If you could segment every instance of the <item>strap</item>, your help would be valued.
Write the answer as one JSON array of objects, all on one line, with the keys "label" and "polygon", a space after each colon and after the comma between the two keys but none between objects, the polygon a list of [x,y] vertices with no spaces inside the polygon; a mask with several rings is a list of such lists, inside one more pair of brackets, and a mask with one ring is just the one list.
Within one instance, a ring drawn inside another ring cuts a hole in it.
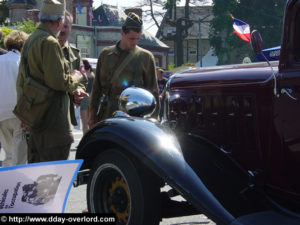
[{"label": "strap", "polygon": [[110,83],[112,85],[118,77],[123,70],[133,58],[135,54],[138,50],[138,48],[137,46],[134,50],[130,51],[128,55],[123,61],[118,68],[117,68],[112,76]]},{"label": "strap", "polygon": [[29,77],[33,79],[31,75],[30,74],[29,65],[27,60],[28,56],[28,50],[36,40],[42,37],[44,37],[48,36],[48,34],[42,33],[38,35],[33,38],[24,44],[22,53],[23,52],[25,68],[25,76],[26,78]]},{"label": "strap", "polygon": [[140,73],[139,74],[141,65],[141,58],[139,54],[137,57],[136,68],[134,76],[134,85],[135,87],[139,87],[140,82],[138,81],[140,81],[139,77]]}]

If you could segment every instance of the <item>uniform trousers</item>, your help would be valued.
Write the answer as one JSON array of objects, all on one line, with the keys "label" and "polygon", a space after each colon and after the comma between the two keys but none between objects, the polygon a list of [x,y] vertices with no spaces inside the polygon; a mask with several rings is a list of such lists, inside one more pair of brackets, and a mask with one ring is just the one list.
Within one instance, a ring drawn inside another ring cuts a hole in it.
[{"label": "uniform trousers", "polygon": [[28,146],[28,163],[32,163],[50,161],[63,160],[67,160],[69,155],[71,145],[74,139],[73,138],[71,131],[67,132],[61,132],[58,130],[51,128],[41,131],[37,131],[31,128]]},{"label": "uniform trousers", "polygon": [[27,162],[27,145],[26,138],[22,129],[20,120],[16,118],[12,118],[1,121],[0,122],[0,140],[1,144],[6,156],[2,164],[3,167],[17,165],[22,164],[26,164]]}]

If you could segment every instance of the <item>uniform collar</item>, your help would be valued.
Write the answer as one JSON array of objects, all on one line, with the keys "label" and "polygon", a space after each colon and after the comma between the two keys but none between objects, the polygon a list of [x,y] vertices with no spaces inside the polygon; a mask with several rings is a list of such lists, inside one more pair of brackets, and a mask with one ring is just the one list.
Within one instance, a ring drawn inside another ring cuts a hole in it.
[{"label": "uniform collar", "polygon": [[48,27],[43,24],[39,24],[37,28],[38,29],[42,30],[48,33],[54,37],[56,38],[56,36]]},{"label": "uniform collar", "polygon": [[73,52],[71,48],[71,46],[67,40],[61,48],[64,49],[66,48],[68,51],[67,51],[69,55],[69,59],[71,63],[72,62],[77,59],[76,58],[76,57]]},{"label": "uniform collar", "polygon": [[111,52],[108,53],[108,55],[117,54],[115,55],[120,55],[120,48],[118,47],[120,42],[119,40],[115,45]]},{"label": "uniform collar", "polygon": [[69,48],[70,46],[68,41],[67,40],[61,48]]},{"label": "uniform collar", "polygon": [[113,49],[110,53],[108,53],[109,55],[114,54],[120,55],[122,51],[123,52],[128,52],[128,53],[132,51],[135,51],[138,46],[134,47],[136,48],[129,51],[125,50],[123,50],[119,47],[120,43],[120,39],[116,44]]}]

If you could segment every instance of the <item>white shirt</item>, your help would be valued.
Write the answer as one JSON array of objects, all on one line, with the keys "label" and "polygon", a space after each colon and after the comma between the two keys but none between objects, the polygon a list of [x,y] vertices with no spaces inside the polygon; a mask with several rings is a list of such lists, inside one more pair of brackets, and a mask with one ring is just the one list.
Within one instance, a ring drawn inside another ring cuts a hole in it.
[{"label": "white shirt", "polygon": [[18,70],[20,58],[20,52],[16,50],[13,50],[3,55],[0,55],[0,89],[0,121],[7,120],[5,119],[15,118],[15,116],[12,112],[16,104],[17,98],[16,87],[16,83],[18,74]]}]

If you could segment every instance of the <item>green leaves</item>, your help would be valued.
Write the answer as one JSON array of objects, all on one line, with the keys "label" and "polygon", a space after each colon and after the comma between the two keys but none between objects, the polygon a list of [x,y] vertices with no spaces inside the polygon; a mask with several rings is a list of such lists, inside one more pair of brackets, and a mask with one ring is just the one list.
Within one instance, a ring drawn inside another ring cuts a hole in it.
[{"label": "green leaves", "polygon": [[23,20],[23,22],[17,22],[12,25],[16,28],[15,29],[24,31],[26,33],[30,34],[36,29],[37,25],[38,24],[34,24],[34,22],[32,20],[28,19],[27,20]]}]

